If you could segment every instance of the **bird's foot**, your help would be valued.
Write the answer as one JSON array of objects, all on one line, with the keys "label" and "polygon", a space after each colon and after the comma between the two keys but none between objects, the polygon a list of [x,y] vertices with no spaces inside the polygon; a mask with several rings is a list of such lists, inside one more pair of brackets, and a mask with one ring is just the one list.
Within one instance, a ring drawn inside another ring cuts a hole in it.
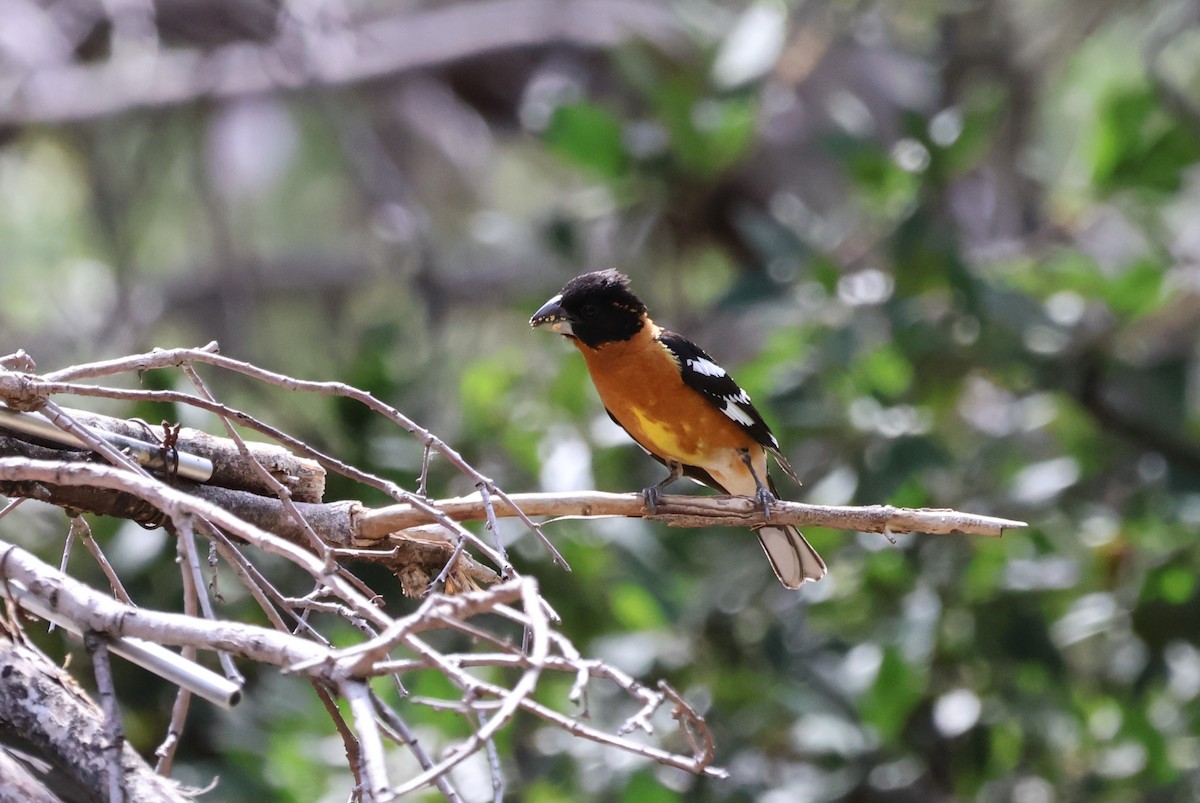
[{"label": "bird's foot", "polygon": [[778,499],[767,487],[759,486],[756,492],[756,498],[763,511],[764,519],[770,522],[771,514],[770,506]]},{"label": "bird's foot", "polygon": [[657,515],[657,511],[658,503],[662,495],[662,491],[660,486],[656,485],[643,489],[643,494],[647,510],[651,516]]},{"label": "bird's foot", "polygon": [[753,461],[748,450],[740,448],[739,456],[749,471],[754,480],[756,487],[756,498],[762,508],[765,521],[770,521],[770,505],[777,500],[775,496],[759,476],[754,467]]},{"label": "bird's foot", "polygon": [[648,512],[652,515],[657,515],[657,507],[665,487],[682,476],[682,464],[671,461],[667,465],[670,472],[669,476],[655,485],[644,489],[643,494]]}]

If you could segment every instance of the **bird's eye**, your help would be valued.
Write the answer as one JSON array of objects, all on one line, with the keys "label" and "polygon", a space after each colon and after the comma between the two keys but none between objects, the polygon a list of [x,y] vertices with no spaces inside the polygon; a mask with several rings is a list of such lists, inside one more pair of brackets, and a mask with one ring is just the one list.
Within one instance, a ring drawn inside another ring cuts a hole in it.
[{"label": "bird's eye", "polygon": [[587,304],[582,307],[581,312],[585,317],[591,317],[595,316],[598,312],[598,307],[593,304]]}]

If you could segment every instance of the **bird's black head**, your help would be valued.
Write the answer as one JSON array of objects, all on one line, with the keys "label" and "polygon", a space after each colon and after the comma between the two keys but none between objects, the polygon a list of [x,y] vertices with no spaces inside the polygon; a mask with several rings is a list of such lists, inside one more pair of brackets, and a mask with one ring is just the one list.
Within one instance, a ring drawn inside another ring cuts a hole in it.
[{"label": "bird's black head", "polygon": [[631,339],[645,326],[646,307],[630,289],[628,277],[612,269],[580,275],[568,282],[560,293],[545,303],[530,320],[531,326],[549,325],[553,330],[565,336],[575,338],[592,349],[608,343]]}]

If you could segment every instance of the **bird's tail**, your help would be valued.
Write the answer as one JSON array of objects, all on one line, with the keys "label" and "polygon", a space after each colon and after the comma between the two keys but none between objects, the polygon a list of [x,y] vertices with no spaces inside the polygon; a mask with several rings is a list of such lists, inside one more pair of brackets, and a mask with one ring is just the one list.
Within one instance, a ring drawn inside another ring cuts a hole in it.
[{"label": "bird's tail", "polygon": [[796,527],[789,525],[764,525],[754,529],[776,575],[782,584],[789,589],[799,588],[805,581],[815,581],[821,579],[827,572],[825,563]]}]

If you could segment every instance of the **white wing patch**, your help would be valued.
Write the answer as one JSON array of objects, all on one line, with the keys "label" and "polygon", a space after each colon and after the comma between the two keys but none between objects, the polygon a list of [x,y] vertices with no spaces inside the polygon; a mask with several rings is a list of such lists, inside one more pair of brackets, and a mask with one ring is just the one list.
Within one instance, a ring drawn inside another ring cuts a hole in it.
[{"label": "white wing patch", "polygon": [[702,396],[757,443],[772,450],[778,450],[778,444],[760,415],[753,405],[749,395],[706,353],[692,342],[669,330],[660,330],[656,338],[668,352],[679,367],[683,383]]},{"label": "white wing patch", "polygon": [[726,397],[722,410],[725,415],[737,423],[747,427],[753,426],[755,420],[740,406],[739,402],[749,402],[748,396],[743,392],[737,397]]},{"label": "white wing patch", "polygon": [[687,366],[697,373],[712,377],[722,377],[726,375],[726,371],[720,366],[710,360],[703,358],[689,358],[687,361]]}]

